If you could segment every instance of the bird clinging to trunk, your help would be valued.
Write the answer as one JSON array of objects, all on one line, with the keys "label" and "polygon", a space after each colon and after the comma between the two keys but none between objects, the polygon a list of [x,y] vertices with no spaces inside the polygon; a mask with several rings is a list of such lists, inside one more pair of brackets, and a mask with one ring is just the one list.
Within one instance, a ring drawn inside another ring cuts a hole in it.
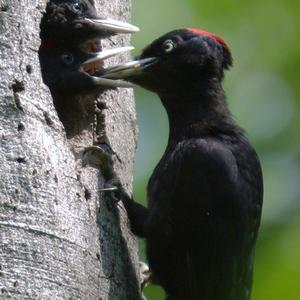
[{"label": "bird clinging to trunk", "polygon": [[146,238],[146,252],[150,267],[153,273],[153,282],[159,284],[165,289],[168,300],[250,300],[255,247],[261,216],[263,189],[262,175],[259,160],[255,151],[245,136],[243,131],[233,120],[227,106],[222,85],[223,74],[232,64],[231,52],[223,39],[213,34],[200,29],[191,28],[172,31],[157,39],[144,49],[139,57],[134,61],[110,68],[102,72],[101,78],[125,80],[139,85],[158,94],[167,112],[169,121],[169,138],[166,150],[151,176],[148,186],[148,208],[139,205],[123,192],[121,187],[119,192],[129,216],[133,232],[139,236]]}]

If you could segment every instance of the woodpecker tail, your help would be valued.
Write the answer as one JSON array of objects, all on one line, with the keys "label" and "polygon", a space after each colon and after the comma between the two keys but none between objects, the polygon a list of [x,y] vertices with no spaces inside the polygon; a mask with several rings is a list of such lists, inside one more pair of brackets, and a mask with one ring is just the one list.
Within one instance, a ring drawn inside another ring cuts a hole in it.
[{"label": "woodpecker tail", "polygon": [[[176,273],[174,287],[175,285],[176,289],[171,291],[167,296],[166,300],[199,300],[203,298],[200,295],[200,291],[199,278],[198,274],[197,265],[193,260],[190,253],[186,253],[177,259],[177,267],[174,271]],[[176,271],[180,269],[180,274]]]},{"label": "woodpecker tail", "polygon": [[252,255],[248,255],[242,259],[238,259],[233,257],[229,258],[227,262],[221,262],[217,263],[217,257],[212,254],[211,258],[214,263],[206,265],[196,249],[191,249],[177,257],[176,271],[180,269],[180,274],[177,272],[174,277],[176,282],[172,285],[176,288],[169,292],[168,295],[167,300],[244,300],[250,300],[252,277]]}]

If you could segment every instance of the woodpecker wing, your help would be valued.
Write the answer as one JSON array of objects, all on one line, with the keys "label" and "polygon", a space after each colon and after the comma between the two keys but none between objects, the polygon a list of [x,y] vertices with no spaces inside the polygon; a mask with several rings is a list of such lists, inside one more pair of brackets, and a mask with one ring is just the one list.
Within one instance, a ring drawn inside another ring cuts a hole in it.
[{"label": "woodpecker wing", "polygon": [[[182,282],[185,299],[213,299],[236,300],[249,300],[252,281],[252,268],[255,242],[260,218],[260,209],[255,212],[257,205],[261,208],[262,195],[260,167],[255,157],[251,156],[248,162],[253,164],[242,170],[243,166],[239,164],[231,151],[222,143],[214,141],[194,140],[186,142],[174,158],[179,165],[174,172],[176,176],[171,202],[175,204],[174,211],[178,212],[174,224],[180,224],[174,231],[183,245],[178,247],[178,259],[176,264],[183,273],[183,278]],[[251,177],[251,184],[247,183],[247,177]],[[189,233],[180,229],[190,228]],[[244,149],[250,153],[252,149]],[[194,247],[188,247],[189,243]],[[209,293],[204,295],[200,293]]]}]

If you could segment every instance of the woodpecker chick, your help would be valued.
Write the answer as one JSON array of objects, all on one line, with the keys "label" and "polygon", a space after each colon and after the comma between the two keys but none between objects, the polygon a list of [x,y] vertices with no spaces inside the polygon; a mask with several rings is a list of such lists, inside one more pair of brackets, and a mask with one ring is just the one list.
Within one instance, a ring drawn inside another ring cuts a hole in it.
[{"label": "woodpecker chick", "polygon": [[133,201],[121,188],[117,196],[121,198],[128,213],[132,229],[135,234],[146,238],[146,250],[153,281],[165,289],[168,300],[250,300],[254,255],[261,214],[263,191],[263,184],[260,163],[255,151],[245,136],[243,131],[233,120],[227,106],[221,83],[226,69],[232,65],[232,58],[228,46],[222,38],[200,29],[191,28],[172,31],[152,42],[135,61],[110,68],[103,72],[102,78],[123,79],[141,86],[158,94],[167,112],[169,121],[169,138],[167,147],[163,156],[153,172],[148,185],[148,209]]},{"label": "woodpecker chick", "polygon": [[100,17],[96,13],[93,0],[50,0],[47,5],[46,10],[41,22],[40,29],[41,27],[41,32],[40,36],[42,41],[51,42],[51,40],[60,41],[66,41],[69,43],[75,42],[77,44],[83,41],[90,40],[94,38],[106,38],[119,33],[133,33],[139,31],[137,27],[127,23],[107,18]]},{"label": "woodpecker chick", "polygon": [[44,81],[49,87],[52,92],[61,94],[76,95],[84,93],[88,93],[100,88],[132,87],[132,84],[119,80],[113,80],[102,78],[95,76],[103,67],[105,60],[113,56],[132,50],[134,47],[124,47],[111,49],[93,53],[86,53],[81,51],[75,47],[63,49],[53,49],[52,54],[43,61],[43,68],[47,71],[44,77]]},{"label": "woodpecker chick", "polygon": [[75,94],[81,94],[91,92],[100,87],[105,87],[114,88],[118,86],[123,87],[129,87],[131,85],[115,82],[105,79],[96,78],[92,76],[103,67],[105,59],[123,52],[133,49],[133,47],[126,47],[108,50],[101,52],[100,39],[105,38],[120,33],[133,33],[139,30],[137,27],[127,23],[115,20],[102,18],[97,16],[94,6],[94,2],[90,0],[51,0],[47,5],[45,13],[41,21],[40,29],[41,45],[39,50],[39,54],[42,73],[45,84],[49,86],[51,92],[70,95]]}]

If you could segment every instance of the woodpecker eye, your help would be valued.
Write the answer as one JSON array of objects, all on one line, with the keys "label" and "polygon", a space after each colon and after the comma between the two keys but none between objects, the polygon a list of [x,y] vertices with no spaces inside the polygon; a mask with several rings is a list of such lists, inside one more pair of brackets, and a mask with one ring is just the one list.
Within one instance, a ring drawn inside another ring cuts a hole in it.
[{"label": "woodpecker eye", "polygon": [[79,2],[76,2],[72,4],[72,10],[76,13],[80,13],[82,10],[82,8]]},{"label": "woodpecker eye", "polygon": [[64,63],[67,65],[71,65],[74,61],[74,56],[70,53],[64,53],[61,57],[61,59],[63,62]]},{"label": "woodpecker eye", "polygon": [[163,51],[167,53],[168,53],[174,50],[175,46],[174,42],[172,40],[168,40],[164,42],[162,46]]}]

